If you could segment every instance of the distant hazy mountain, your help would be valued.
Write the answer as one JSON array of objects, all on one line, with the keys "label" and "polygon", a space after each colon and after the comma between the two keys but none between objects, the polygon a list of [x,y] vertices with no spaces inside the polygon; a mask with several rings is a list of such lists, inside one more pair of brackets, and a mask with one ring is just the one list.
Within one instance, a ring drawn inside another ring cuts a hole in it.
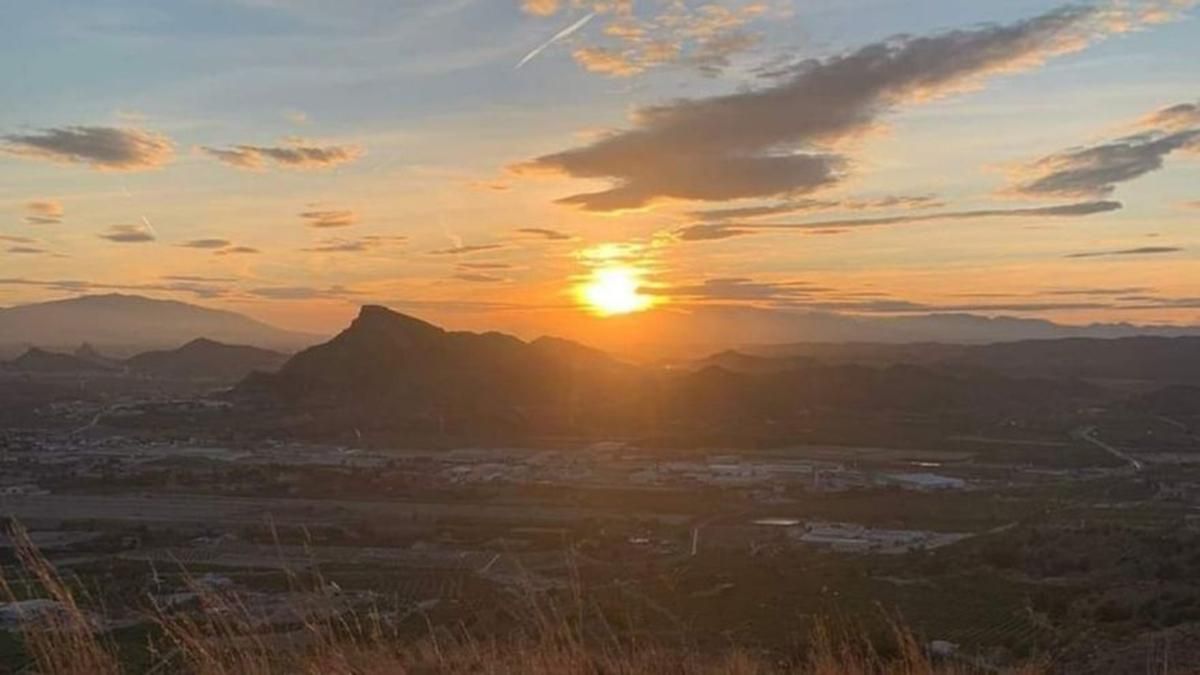
[{"label": "distant hazy mountain", "polygon": [[48,351],[38,348],[30,348],[20,356],[2,365],[7,369],[25,373],[58,374],[93,373],[120,370],[118,366],[92,361],[69,354]]},{"label": "distant hazy mountain", "polygon": [[931,343],[806,343],[745,347],[749,354],[735,352],[718,355],[698,362],[695,367],[710,365],[716,359],[736,371],[791,369],[798,358],[826,363],[853,363],[873,365],[902,363],[961,368],[965,367],[984,368],[1008,375],[1071,378],[1143,380],[1182,383],[1200,383],[1200,337],[1189,336],[1175,337],[1138,336],[1108,339],[1088,338],[1069,338],[1046,340],[1027,340],[979,345]]},{"label": "distant hazy mountain", "polygon": [[1147,326],[1122,323],[1108,324],[1064,325],[1045,320],[1011,317],[991,317],[962,313],[885,317],[733,306],[709,306],[684,309],[663,308],[659,310],[581,322],[567,336],[610,351],[696,358],[733,347],[742,351],[744,346],[793,343],[844,343],[848,342],[889,343],[937,342],[942,343],[984,343],[1076,337],[1109,338],[1140,336],[1200,336],[1200,326]]},{"label": "distant hazy mountain", "polygon": [[205,337],[222,342],[291,350],[314,343],[317,337],[286,331],[233,312],[206,308],[177,301],[161,300],[129,295],[111,294],[87,296],[0,309],[0,346],[31,345],[67,350],[85,340],[100,349],[120,350],[127,353],[153,348],[172,348],[199,337]]},{"label": "distant hazy mountain", "polygon": [[111,358],[103,354],[90,343],[85,341],[72,353],[74,357],[85,362],[102,366],[108,368],[121,367],[118,359]]},{"label": "distant hazy mountain", "polygon": [[131,371],[165,378],[214,380],[229,382],[237,381],[255,371],[273,371],[280,367],[288,358],[287,354],[255,347],[239,345],[229,345],[204,338],[199,338],[173,350],[152,351],[135,355],[125,362]]},{"label": "distant hazy mountain", "polygon": [[[853,365],[823,365],[795,359],[793,368],[779,372],[757,367],[769,359],[727,357],[697,371],[632,366],[568,341],[544,338],[529,343],[501,333],[448,332],[432,324],[379,307],[365,307],[350,326],[332,340],[297,354],[275,374],[254,374],[234,394],[248,418],[269,426],[274,415],[278,429],[299,433],[345,434],[349,432],[444,433],[511,438],[524,433],[609,436],[629,433],[680,437],[713,434],[723,437],[780,436],[811,424],[814,411],[853,410],[881,414],[981,414],[991,418],[1019,409],[1041,409],[1094,396],[1095,388],[1068,381],[1023,380],[985,372],[952,373],[915,366],[866,367]],[[738,372],[721,360],[752,365],[757,372]]]}]

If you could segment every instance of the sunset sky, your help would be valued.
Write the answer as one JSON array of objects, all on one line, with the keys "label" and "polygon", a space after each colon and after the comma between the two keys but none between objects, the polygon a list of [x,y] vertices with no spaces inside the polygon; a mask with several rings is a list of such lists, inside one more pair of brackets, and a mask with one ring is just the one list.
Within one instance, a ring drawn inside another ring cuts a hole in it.
[{"label": "sunset sky", "polygon": [[885,316],[948,311],[1040,317],[1063,322],[1200,323],[1200,8],[1185,0],[1155,0],[1065,5],[1037,0],[751,0],[712,3],[677,0],[58,0],[0,3],[0,307],[91,292],[128,292],[234,309],[293,329],[334,332],[366,302],[383,304],[460,327],[552,333],[597,313],[682,311],[712,303]]}]

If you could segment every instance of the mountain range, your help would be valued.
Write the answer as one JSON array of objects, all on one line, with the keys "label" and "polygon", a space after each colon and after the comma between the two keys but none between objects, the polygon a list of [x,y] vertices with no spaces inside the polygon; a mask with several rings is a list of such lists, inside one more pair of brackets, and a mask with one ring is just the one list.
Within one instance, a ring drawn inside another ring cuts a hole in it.
[{"label": "mountain range", "polygon": [[245,344],[290,352],[319,341],[320,337],[284,330],[234,312],[207,308],[187,303],[120,294],[84,296],[0,309],[0,349],[11,354],[19,353],[29,346],[65,350],[85,341],[107,353],[129,354],[150,349],[173,348],[199,337],[230,344]]},{"label": "mountain range", "polygon": [[[1119,323],[1066,325],[1040,319],[949,313],[886,317],[872,317],[822,312],[721,305],[683,307],[664,306],[654,311],[602,318],[583,315],[569,325],[545,326],[543,332],[561,335],[613,353],[639,357],[697,358],[734,347],[748,352],[765,345],[800,343],[866,343],[899,344],[928,342],[966,344],[1070,338],[1116,338],[1138,336],[1200,336],[1200,326],[1156,326]],[[201,336],[224,343],[251,345],[290,353],[319,342],[323,337],[285,330],[235,312],[175,301],[119,294],[85,296],[0,309],[0,355],[16,356],[32,345],[64,352],[85,341],[106,353],[127,355],[150,349],[172,348]],[[522,326],[522,333],[539,327]]]},{"label": "mountain range", "polygon": [[900,344],[929,342],[963,344],[1078,338],[1108,339],[1138,336],[1200,336],[1200,326],[1144,325],[1123,323],[1061,324],[1042,319],[960,313],[937,313],[901,316],[865,316],[826,312],[723,305],[712,305],[683,308],[664,307],[654,311],[582,321],[561,334],[613,352],[653,356],[661,358],[697,358],[731,348],[745,351],[756,346],[798,343],[871,343]]},{"label": "mountain range", "polygon": [[106,356],[89,343],[85,343],[72,353],[55,352],[33,347],[9,362],[0,362],[0,369],[28,374],[84,376],[100,374],[125,375],[175,380],[190,380],[232,384],[257,371],[274,371],[288,359],[287,354],[250,346],[225,344],[205,338],[197,338],[176,349],[144,352],[123,360]]},{"label": "mountain range", "polygon": [[395,438],[418,433],[513,439],[526,435],[618,436],[632,434],[686,437],[791,437],[815,419],[834,419],[839,411],[880,416],[959,418],[995,421],[1020,411],[1071,409],[1106,396],[1098,387],[1074,379],[1013,377],[982,368],[954,371],[909,364],[889,364],[878,367],[796,360],[792,367],[744,371],[713,363],[677,369],[632,365],[570,341],[543,338],[529,342],[501,333],[454,332],[379,306],[365,306],[349,327],[328,342],[297,353],[274,374],[254,373],[232,394],[242,410],[255,420],[279,419],[279,426],[298,433],[337,434],[375,432]]},{"label": "mountain range", "polygon": [[903,363],[956,369],[983,368],[1010,375],[1107,380],[1136,380],[1166,383],[1200,383],[1200,336],[1158,337],[1154,335],[1104,339],[1079,337],[975,344],[923,343],[807,343],[749,346],[712,355],[698,362],[745,372],[759,372],[795,368],[812,362],[872,365]]}]

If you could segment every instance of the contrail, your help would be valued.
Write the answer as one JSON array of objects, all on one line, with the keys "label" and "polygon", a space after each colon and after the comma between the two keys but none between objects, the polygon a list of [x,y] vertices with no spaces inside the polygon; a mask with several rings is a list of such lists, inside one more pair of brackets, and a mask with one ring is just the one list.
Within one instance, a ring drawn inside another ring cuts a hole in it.
[{"label": "contrail", "polygon": [[524,65],[550,46],[568,37],[582,28],[591,20],[595,17],[596,13],[591,12],[574,23],[560,31],[548,40],[530,52],[515,65],[514,70],[519,69]]},{"label": "contrail", "polygon": [[144,215],[141,215],[141,220],[145,227],[153,236],[157,237],[159,235],[148,218]]}]

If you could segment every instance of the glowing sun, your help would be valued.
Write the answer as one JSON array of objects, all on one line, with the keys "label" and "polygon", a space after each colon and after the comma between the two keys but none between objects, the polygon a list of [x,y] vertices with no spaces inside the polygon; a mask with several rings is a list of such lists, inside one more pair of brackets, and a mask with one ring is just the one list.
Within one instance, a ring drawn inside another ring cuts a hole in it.
[{"label": "glowing sun", "polygon": [[653,298],[640,292],[641,284],[639,272],[631,267],[621,266],[608,266],[593,270],[589,279],[578,287],[578,294],[582,302],[595,313],[606,316],[631,313],[648,309],[653,303]]}]

